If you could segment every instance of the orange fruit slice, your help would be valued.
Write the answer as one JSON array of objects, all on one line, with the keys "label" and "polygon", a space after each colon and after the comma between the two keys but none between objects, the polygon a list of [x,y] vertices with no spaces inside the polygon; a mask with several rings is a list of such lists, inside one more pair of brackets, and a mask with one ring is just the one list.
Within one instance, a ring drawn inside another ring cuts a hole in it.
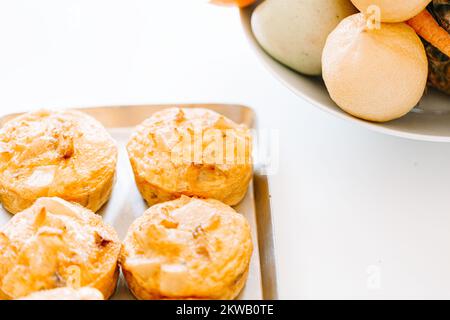
[{"label": "orange fruit slice", "polygon": [[248,6],[257,1],[255,0],[210,0],[210,2],[217,5],[236,6],[240,7],[241,8]]}]

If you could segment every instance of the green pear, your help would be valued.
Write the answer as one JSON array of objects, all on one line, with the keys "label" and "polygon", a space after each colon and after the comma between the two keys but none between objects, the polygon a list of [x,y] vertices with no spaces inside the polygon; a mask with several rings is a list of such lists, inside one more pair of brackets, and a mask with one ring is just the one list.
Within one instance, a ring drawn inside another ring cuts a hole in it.
[{"label": "green pear", "polygon": [[321,56],[327,37],[343,19],[357,12],[350,0],[266,0],[259,5],[253,13],[251,22],[254,35],[259,43],[267,53],[280,62],[301,73],[309,75],[321,75]]}]

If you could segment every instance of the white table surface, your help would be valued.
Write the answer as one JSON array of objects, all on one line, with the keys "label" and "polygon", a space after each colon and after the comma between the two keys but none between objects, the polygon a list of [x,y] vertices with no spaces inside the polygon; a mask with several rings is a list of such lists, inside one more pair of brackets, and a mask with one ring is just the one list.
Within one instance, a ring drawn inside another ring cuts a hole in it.
[{"label": "white table surface", "polygon": [[450,298],[450,146],[446,144],[415,142],[378,134],[323,113],[294,95],[274,79],[259,63],[247,44],[240,27],[238,13],[235,9],[213,7],[202,0],[83,0],[79,1],[59,0],[0,0],[0,114],[32,109],[123,104],[199,102],[229,102],[249,105],[257,111],[260,127],[280,130],[280,169],[270,179],[275,230],[279,291],[281,298]]}]

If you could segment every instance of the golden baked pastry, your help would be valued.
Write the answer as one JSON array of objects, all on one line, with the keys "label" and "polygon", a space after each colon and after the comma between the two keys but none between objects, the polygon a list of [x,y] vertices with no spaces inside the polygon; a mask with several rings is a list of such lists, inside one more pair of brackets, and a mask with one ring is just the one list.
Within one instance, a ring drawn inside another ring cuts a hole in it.
[{"label": "golden baked pastry", "polygon": [[252,250],[252,242],[249,224],[245,218],[230,207],[216,200],[204,200],[183,196],[176,200],[155,205],[150,208],[131,225],[123,244],[120,260],[121,266],[129,288],[138,299],[232,299],[237,297],[246,282]]},{"label": "golden baked pastry", "polygon": [[235,205],[240,202],[245,195],[252,176],[251,154],[252,150],[250,132],[245,126],[237,124],[223,116],[211,110],[199,108],[188,109],[170,108],[156,113],[138,126],[127,145],[127,149],[137,185],[143,197],[150,206],[154,204],[175,199],[183,195],[217,199],[229,205]]},{"label": "golden baked pastry", "polygon": [[104,300],[103,294],[98,290],[93,288],[85,287],[78,289],[67,287],[53,289],[40,291],[31,294],[18,300]]},{"label": "golden baked pastry", "polygon": [[102,218],[91,211],[77,204],[68,202],[62,199],[54,197],[52,198],[40,198],[29,208],[15,215],[0,231],[0,299],[14,299],[26,296],[34,292],[68,286],[78,288],[87,286],[95,288],[102,292],[105,298],[109,298],[115,290],[118,276],[118,261],[121,245],[114,229],[102,222]]},{"label": "golden baked pastry", "polygon": [[37,198],[47,196],[57,196],[80,204],[94,211],[98,210],[109,198],[114,181],[117,158],[117,148],[113,140],[101,124],[93,118],[83,113],[75,111],[38,111],[22,115],[6,123],[0,131],[0,199],[5,209],[13,213],[21,211],[32,205]]}]

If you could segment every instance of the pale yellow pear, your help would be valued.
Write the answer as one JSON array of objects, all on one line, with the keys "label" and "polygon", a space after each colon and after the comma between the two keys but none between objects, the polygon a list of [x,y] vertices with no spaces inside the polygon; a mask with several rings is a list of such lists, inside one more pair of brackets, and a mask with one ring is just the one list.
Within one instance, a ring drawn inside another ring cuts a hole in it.
[{"label": "pale yellow pear", "polygon": [[371,6],[375,6],[380,9],[381,17],[381,22],[403,22],[413,17],[423,10],[432,0],[352,0],[353,3],[362,13],[370,15],[373,14]]},{"label": "pale yellow pear", "polygon": [[428,70],[428,63],[423,44],[412,28],[404,23],[387,24],[382,23],[379,28],[370,29],[363,14],[355,14],[343,20],[339,25],[328,37],[322,56],[323,77],[331,98],[345,111],[357,117],[372,121],[382,122],[392,120],[403,116],[416,106],[423,94],[426,86]]}]

